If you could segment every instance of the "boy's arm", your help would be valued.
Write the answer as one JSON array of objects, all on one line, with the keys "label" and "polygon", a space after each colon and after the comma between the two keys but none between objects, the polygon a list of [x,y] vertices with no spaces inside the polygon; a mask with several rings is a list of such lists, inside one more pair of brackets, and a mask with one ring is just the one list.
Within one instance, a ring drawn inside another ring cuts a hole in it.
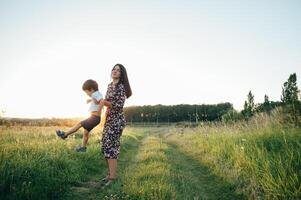
[{"label": "boy's arm", "polygon": [[94,98],[92,98],[91,101],[92,101],[96,104],[100,104],[99,103],[101,100],[98,101]]},{"label": "boy's arm", "polygon": [[102,99],[101,98],[97,104],[99,105],[98,111],[100,114],[104,105],[104,101],[103,103],[104,100]]}]

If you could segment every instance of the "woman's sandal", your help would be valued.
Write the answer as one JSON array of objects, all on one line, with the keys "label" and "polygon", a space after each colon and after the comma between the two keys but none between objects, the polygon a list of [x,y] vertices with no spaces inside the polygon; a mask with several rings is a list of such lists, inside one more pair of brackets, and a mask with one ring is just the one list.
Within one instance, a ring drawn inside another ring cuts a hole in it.
[{"label": "woman's sandal", "polygon": [[101,179],[101,182],[106,182],[108,179],[109,177],[109,173],[107,176]]},{"label": "woman's sandal", "polygon": [[108,178],[106,183],[105,183],[103,187],[105,187],[110,185],[114,182],[116,182],[114,181],[118,178]]}]

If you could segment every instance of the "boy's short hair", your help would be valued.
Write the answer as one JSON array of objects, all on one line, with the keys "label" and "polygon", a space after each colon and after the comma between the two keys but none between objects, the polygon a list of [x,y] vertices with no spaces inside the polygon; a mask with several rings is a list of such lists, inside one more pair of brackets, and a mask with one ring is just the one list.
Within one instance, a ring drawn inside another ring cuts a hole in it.
[{"label": "boy's short hair", "polygon": [[89,90],[89,92],[92,88],[94,91],[98,91],[98,86],[97,82],[91,79],[87,80],[86,80],[83,85],[82,88],[84,90]]}]

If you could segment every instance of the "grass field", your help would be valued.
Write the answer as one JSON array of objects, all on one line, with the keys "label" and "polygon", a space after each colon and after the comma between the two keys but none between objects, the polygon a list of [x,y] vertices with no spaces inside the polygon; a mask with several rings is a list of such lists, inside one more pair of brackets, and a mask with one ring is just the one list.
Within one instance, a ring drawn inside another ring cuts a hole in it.
[{"label": "grass field", "polygon": [[95,130],[88,144],[88,151],[84,153],[77,153],[72,149],[81,142],[81,132],[65,141],[56,137],[54,131],[57,127],[26,127],[22,126],[0,127],[0,185],[1,199],[232,199],[301,199],[301,130],[280,125],[276,116],[261,115],[248,122],[239,122],[232,124],[224,124],[220,123],[189,128],[184,128],[172,126],[152,127],[127,127],[122,135],[121,144],[122,148],[118,165],[118,180],[108,188],[102,190],[99,179],[107,174],[105,162],[100,152],[100,146],[99,142],[100,130]]}]

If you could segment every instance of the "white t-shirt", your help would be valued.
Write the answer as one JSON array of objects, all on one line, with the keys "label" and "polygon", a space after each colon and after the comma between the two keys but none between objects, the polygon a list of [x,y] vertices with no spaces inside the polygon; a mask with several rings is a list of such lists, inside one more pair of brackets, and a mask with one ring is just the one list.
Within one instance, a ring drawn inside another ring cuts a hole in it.
[{"label": "white t-shirt", "polygon": [[92,100],[90,103],[89,112],[98,111],[99,107],[99,105],[94,103],[94,102],[93,98],[94,99],[97,101],[101,100],[102,98],[103,100],[103,96],[99,91],[95,91],[91,96]]}]

